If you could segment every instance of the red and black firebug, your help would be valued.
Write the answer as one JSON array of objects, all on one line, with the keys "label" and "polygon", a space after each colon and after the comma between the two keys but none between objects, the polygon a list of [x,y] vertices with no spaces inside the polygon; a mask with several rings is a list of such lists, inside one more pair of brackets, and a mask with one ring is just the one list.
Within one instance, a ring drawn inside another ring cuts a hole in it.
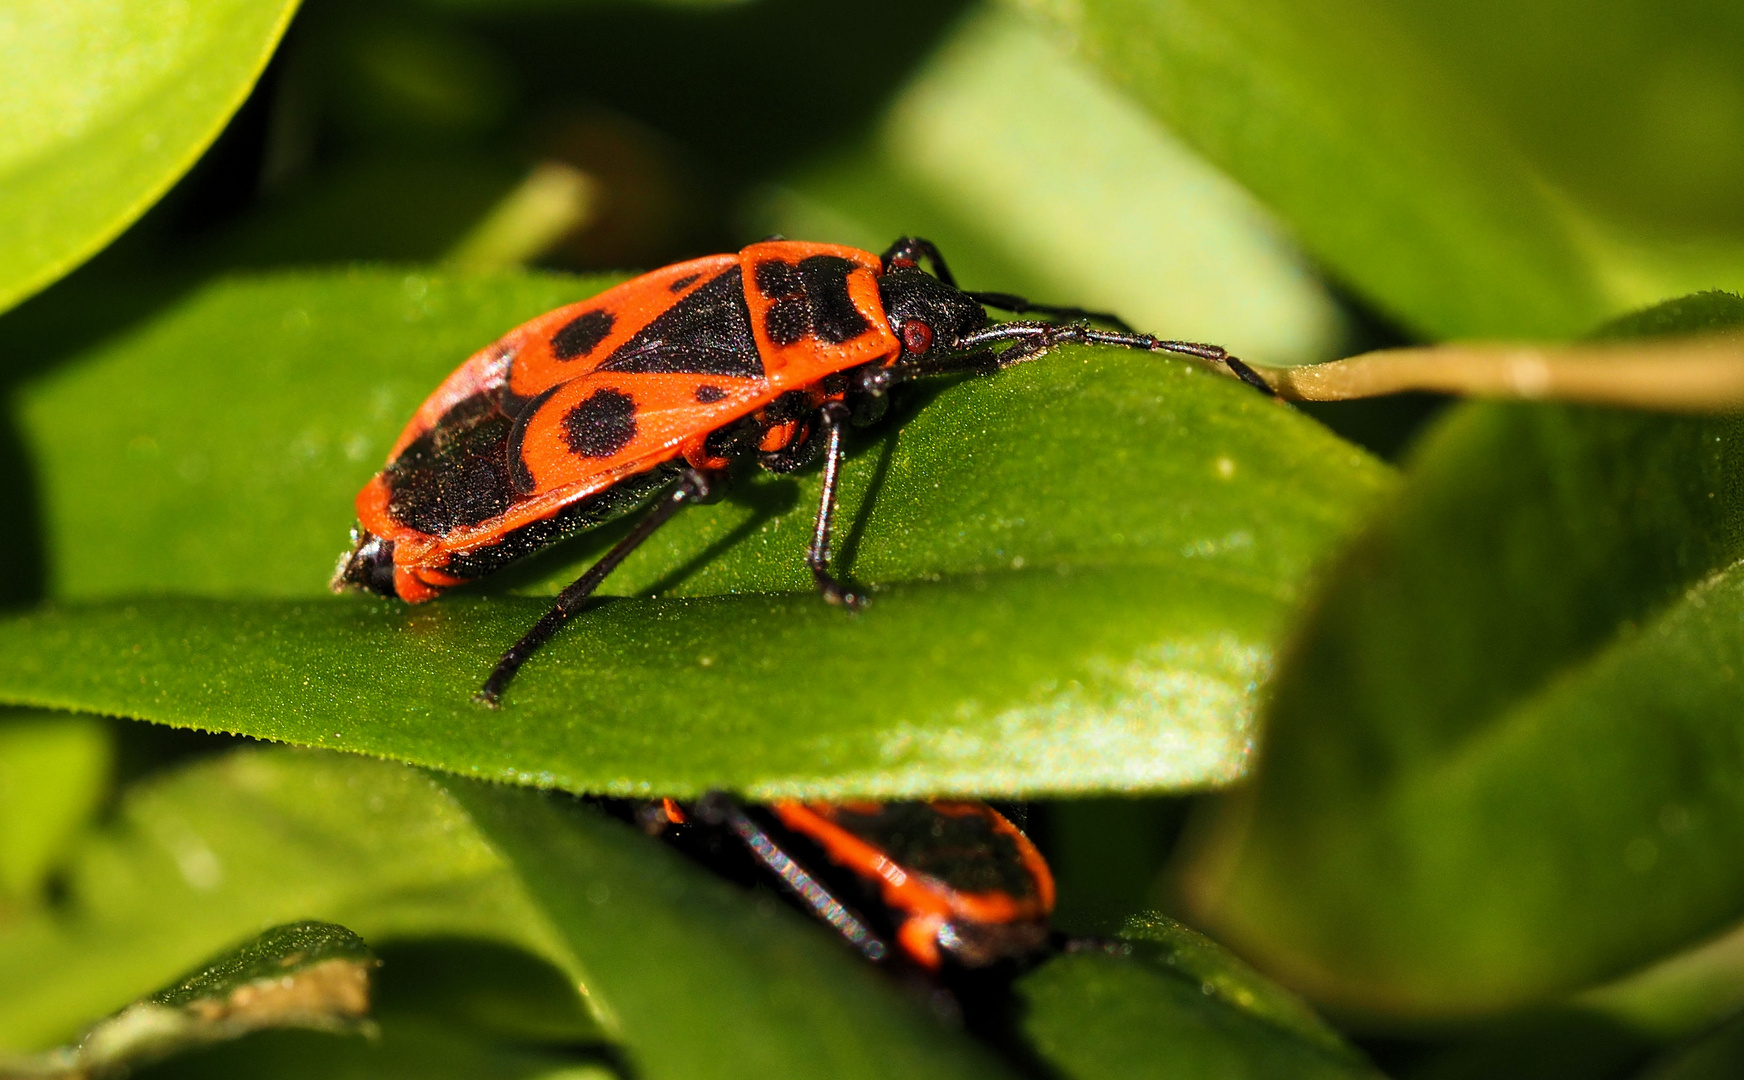
[{"label": "red and black firebug", "polygon": [[[610,572],[684,505],[710,497],[734,460],[754,455],[771,471],[791,471],[824,453],[822,492],[806,561],[825,600],[852,609],[866,602],[829,572],[831,525],[846,426],[874,423],[883,415],[891,388],[916,378],[1006,368],[1062,343],[1094,343],[1188,355],[1219,363],[1261,392],[1273,391],[1252,369],[1219,347],[1137,334],[1114,316],[1037,303],[1010,294],[961,290],[931,242],[903,237],[880,256],[855,248],[775,239],[666,267],[533,319],[468,359],[421,405],[355,503],[360,524],[332,582],[335,589],[358,588],[419,604],[643,502],[651,503],[629,534],[558,596],[551,610],[503,654],[476,697],[494,707],[519,666],[577,612]],[[986,308],[1075,320],[990,322]]]},{"label": "red and black firebug", "polygon": [[1030,956],[1047,945],[1056,887],[1046,861],[1026,835],[987,803],[966,800],[809,802],[787,800],[750,808],[719,792],[684,805],[670,800],[645,804],[638,817],[649,832],[712,830],[722,833],[811,912],[869,960],[904,964],[938,973],[948,962],[956,968],[978,969]]}]

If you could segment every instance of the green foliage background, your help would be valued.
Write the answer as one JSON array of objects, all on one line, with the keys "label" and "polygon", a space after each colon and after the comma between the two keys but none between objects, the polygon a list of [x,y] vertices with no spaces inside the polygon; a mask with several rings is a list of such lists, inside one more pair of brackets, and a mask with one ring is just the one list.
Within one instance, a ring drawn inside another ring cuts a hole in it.
[{"label": "green foliage background", "polygon": [[[1176,361],[1080,347],[997,376],[917,388],[851,446],[841,558],[875,603],[852,619],[817,602],[799,559],[819,478],[743,474],[724,502],[685,514],[609,579],[604,600],[529,664],[498,714],[467,701],[494,656],[624,527],[609,525],[420,609],[325,592],[360,487],[423,396],[462,358],[522,320],[651,266],[778,233],[879,249],[901,233],[933,238],[968,285],[1110,310],[1165,336],[1217,341],[1265,364],[1309,363],[1388,344],[1470,338],[1631,340],[1744,326],[1744,18],[1724,3],[1039,0],[1010,4],[492,0],[76,5],[0,0],[0,475],[13,521],[0,544],[0,1076],[135,1068],[141,1076],[697,1077],[738,1076],[1725,1077],[1744,1066],[1744,728],[1744,499],[1737,419],[1417,398],[1293,408]],[[1101,944],[1048,957],[1004,989],[964,990],[972,1034],[762,890],[730,885],[573,796],[691,796],[718,787],[753,798],[978,796],[1020,802],[1062,885],[1057,927]],[[372,1030],[333,1012],[225,1026],[199,1010],[274,971],[303,972],[315,943],[378,970]]]}]

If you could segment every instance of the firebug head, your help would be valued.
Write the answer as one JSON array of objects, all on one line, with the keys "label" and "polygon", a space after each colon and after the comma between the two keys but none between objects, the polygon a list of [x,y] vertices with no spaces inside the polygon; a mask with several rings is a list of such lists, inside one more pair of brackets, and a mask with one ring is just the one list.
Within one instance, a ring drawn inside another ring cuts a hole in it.
[{"label": "firebug head", "polygon": [[988,325],[988,316],[980,303],[956,288],[917,268],[894,268],[879,279],[879,289],[886,316],[892,328],[904,342],[905,353],[921,355],[929,351],[953,351],[964,336]]}]

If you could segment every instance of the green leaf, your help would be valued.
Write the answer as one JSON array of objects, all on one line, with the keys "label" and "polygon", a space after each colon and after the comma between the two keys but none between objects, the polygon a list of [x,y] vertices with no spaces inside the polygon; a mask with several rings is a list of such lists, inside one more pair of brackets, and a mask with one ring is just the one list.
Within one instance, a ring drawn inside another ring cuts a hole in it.
[{"label": "green leaf", "polygon": [[[590,790],[694,793],[716,785],[760,792],[1050,791],[1199,785],[1229,781],[1245,767],[1251,692],[1268,668],[1271,642],[1313,563],[1390,483],[1387,469],[1289,408],[1185,364],[1113,350],[1066,349],[993,379],[972,379],[907,397],[893,423],[860,438],[844,472],[840,556],[851,577],[876,586],[875,604],[855,618],[819,604],[802,561],[819,480],[748,474],[722,504],[686,512],[608,580],[606,592],[638,596],[592,610],[529,664],[499,716],[468,700],[493,660],[544,609],[542,600],[457,595],[420,608],[325,596],[325,582],[353,519],[350,503],[418,402],[458,360],[526,317],[597,289],[599,281],[518,276],[457,279],[362,271],[347,275],[287,275],[215,285],[153,323],[26,389],[21,421],[39,473],[58,605],[0,623],[0,698],[378,753],[456,771]],[[624,532],[606,526],[500,575],[488,587],[552,594]]]},{"label": "green leaf", "polygon": [[767,230],[882,249],[897,235],[918,234],[937,242],[965,287],[987,288],[1117,313],[1137,327],[1172,338],[1214,341],[1251,360],[1281,365],[1330,359],[1350,330],[1329,290],[1308,268],[1281,226],[1247,193],[1061,49],[1054,36],[994,7],[966,18],[888,106],[873,136],[791,175],[757,208]]},{"label": "green leaf", "polygon": [[[1744,434],[1736,418],[1679,418],[1570,407],[1473,404],[1458,407],[1419,446],[1402,493],[1338,559],[1274,682],[1264,759],[1252,789],[1226,807],[1214,840],[1188,870],[1195,909],[1227,941],[1288,982],[1337,1007],[1399,1019],[1481,1014],[1529,1003],[1620,974],[1712,935],[1744,915],[1744,869],[1734,856],[1744,837],[1744,746],[1738,734],[1744,650],[1743,498]],[[1744,324],[1744,301],[1711,295],[1649,313],[1616,330],[1711,328],[1719,318]]]},{"label": "green leaf", "polygon": [[95,718],[8,711],[0,713],[0,911],[35,901],[47,873],[64,855],[69,841],[98,808],[109,769],[110,745],[104,725]]},{"label": "green leaf", "polygon": [[193,163],[248,94],[297,6],[295,0],[228,0],[191,6],[166,0],[140,0],[104,5],[61,4],[53,0],[26,0],[10,5],[0,58],[0,311],[49,283],[101,248],[154,202]]},{"label": "green leaf", "polygon": [[763,893],[753,898],[592,809],[551,795],[457,779],[443,781],[500,851],[517,865],[530,891],[596,984],[641,1067],[650,1077],[720,1077],[1001,1076],[1004,1071],[960,1033],[952,1031],[822,928]]},{"label": "green leaf", "polygon": [[1020,0],[1073,38],[1102,72],[1286,220],[1309,251],[1391,314],[1427,336],[1570,336],[1626,309],[1697,289],[1744,284],[1744,208],[1735,179],[1742,164],[1736,104],[1744,93],[1744,55],[1732,46],[1740,26],[1730,5],[1703,2],[1676,16],[1653,5],[1619,4],[1600,10],[1574,0],[1518,4],[1388,5],[1366,0],[1306,5],[1283,0],[1194,0],[1164,4],[1141,0]]},{"label": "green leaf", "polygon": [[1357,1052],[1291,995],[1260,977],[1226,951],[1174,921],[1155,915],[1135,918],[1113,942],[1056,957],[1018,980],[1015,994],[1024,1006],[1022,1026],[1036,1053],[1062,1078],[1239,1076],[1260,1078],[1379,1077]]},{"label": "green leaf", "polygon": [[313,918],[340,922],[374,943],[405,937],[440,935],[471,938],[525,949],[579,978],[573,963],[505,862],[477,835],[463,809],[418,772],[361,758],[285,751],[249,751],[205,761],[129,792],[112,823],[81,847],[70,865],[65,903],[0,928],[0,971],[29,974],[0,980],[0,1049],[33,1050],[65,1041],[90,1022],[169,982],[190,965],[276,923]]},{"label": "green leaf", "polygon": [[370,973],[378,962],[361,939],[342,926],[306,920],[270,928],[248,941],[200,965],[168,985],[93,1026],[77,1043],[11,1066],[0,1059],[0,1068],[12,1068],[25,1075],[81,1077],[117,1072],[200,1045],[238,1038],[253,1031],[290,1027],[337,1031],[356,1029],[369,1011]]}]

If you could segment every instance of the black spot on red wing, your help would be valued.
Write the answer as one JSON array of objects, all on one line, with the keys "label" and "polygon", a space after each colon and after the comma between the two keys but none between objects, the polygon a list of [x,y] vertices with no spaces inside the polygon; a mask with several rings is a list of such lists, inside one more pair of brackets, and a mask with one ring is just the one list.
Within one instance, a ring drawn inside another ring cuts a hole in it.
[{"label": "black spot on red wing", "polygon": [[607,458],[620,451],[631,442],[637,432],[635,399],[621,391],[605,388],[597,391],[570,409],[563,421],[564,436],[571,453],[588,458]]},{"label": "black spot on red wing", "polygon": [[598,310],[582,314],[558,330],[551,338],[552,353],[559,361],[567,361],[586,356],[609,336],[615,323],[615,317],[610,311]]},{"label": "black spot on red wing", "polygon": [[627,373],[681,373],[756,378],[764,376],[762,360],[750,327],[750,317],[743,293],[742,273],[736,266],[679,300],[612,353],[596,370]]},{"label": "black spot on red wing", "polygon": [[525,400],[515,418],[504,451],[509,461],[511,482],[519,495],[528,495],[536,490],[536,482],[524,457],[524,444],[526,433],[532,421],[546,401],[563,388],[566,384],[560,383],[549,388],[533,398]]},{"label": "black spot on red wing", "polygon": [[811,330],[811,310],[804,297],[788,297],[776,301],[768,310],[765,316],[765,329],[771,341],[778,346],[787,346],[797,343]]},{"label": "black spot on red wing", "polygon": [[805,290],[805,286],[798,270],[793,264],[778,259],[766,259],[756,263],[753,281],[759,293],[766,298],[802,296]]},{"label": "black spot on red wing", "polygon": [[670,292],[677,293],[682,291],[701,277],[701,274],[690,274],[677,279],[670,283],[668,287]]},{"label": "black spot on red wing", "polygon": [[891,859],[906,870],[935,878],[957,891],[971,893],[1002,892],[1024,900],[1038,895],[1035,881],[1013,837],[995,827],[992,809],[983,806],[971,813],[946,813],[927,802],[890,802],[867,812],[838,810],[833,818],[836,824],[888,854]]},{"label": "black spot on red wing", "polygon": [[465,398],[447,411],[432,427],[408,445],[383,472],[389,494],[387,512],[396,522],[430,535],[444,535],[458,528],[475,526],[508,510],[516,495],[506,448],[513,425],[488,392]]},{"label": "black spot on red wing", "polygon": [[727,395],[727,391],[718,386],[705,384],[697,387],[694,392],[694,399],[699,403],[708,404],[723,400]]},{"label": "black spot on red wing", "polygon": [[871,325],[854,305],[847,289],[847,279],[856,264],[839,256],[817,255],[802,260],[798,268],[810,306],[812,330],[823,340],[832,343],[840,343],[857,338],[871,329]]}]

